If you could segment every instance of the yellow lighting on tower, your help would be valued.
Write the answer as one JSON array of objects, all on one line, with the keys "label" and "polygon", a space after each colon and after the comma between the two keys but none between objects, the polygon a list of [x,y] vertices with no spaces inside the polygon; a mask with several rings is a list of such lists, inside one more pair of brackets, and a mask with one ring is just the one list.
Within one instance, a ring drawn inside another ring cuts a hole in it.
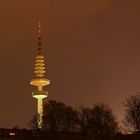
[{"label": "yellow lighting on tower", "polygon": [[43,119],[43,99],[47,97],[48,96],[48,92],[44,90],[43,91],[43,87],[44,87],[50,84],[50,80],[49,80],[45,78],[44,79],[46,71],[45,70],[45,58],[42,54],[41,39],[41,25],[39,21],[38,28],[39,26],[38,33],[39,33],[38,36],[38,54],[35,58],[35,69],[34,74],[35,72],[35,78],[30,81],[30,84],[37,87],[37,90],[32,92],[32,96],[37,99],[38,104],[37,105],[37,124],[39,129],[42,129]]}]

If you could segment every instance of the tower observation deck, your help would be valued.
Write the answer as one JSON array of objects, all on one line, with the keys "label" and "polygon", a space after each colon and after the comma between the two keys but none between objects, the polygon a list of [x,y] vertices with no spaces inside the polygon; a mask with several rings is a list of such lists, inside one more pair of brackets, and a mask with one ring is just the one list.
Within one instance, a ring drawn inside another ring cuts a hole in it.
[{"label": "tower observation deck", "polygon": [[35,69],[34,74],[35,72],[35,78],[30,81],[30,84],[38,88],[37,89],[37,90],[32,92],[32,96],[37,99],[37,125],[39,129],[42,129],[43,121],[43,99],[47,97],[48,95],[48,93],[45,89],[44,91],[44,87],[45,87],[50,84],[50,80],[46,79],[45,76],[46,71],[45,70],[45,58],[43,54],[42,54],[41,37],[41,25],[39,21],[38,26],[38,53],[36,57],[35,58]]}]

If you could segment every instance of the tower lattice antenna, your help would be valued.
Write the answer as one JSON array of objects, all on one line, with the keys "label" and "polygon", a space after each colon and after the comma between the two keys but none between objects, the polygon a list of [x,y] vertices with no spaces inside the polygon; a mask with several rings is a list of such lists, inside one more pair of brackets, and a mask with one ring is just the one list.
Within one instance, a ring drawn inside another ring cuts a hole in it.
[{"label": "tower lattice antenna", "polygon": [[42,51],[41,53],[42,49],[42,41],[41,28],[41,22],[39,20],[38,25],[38,54],[41,55]]}]

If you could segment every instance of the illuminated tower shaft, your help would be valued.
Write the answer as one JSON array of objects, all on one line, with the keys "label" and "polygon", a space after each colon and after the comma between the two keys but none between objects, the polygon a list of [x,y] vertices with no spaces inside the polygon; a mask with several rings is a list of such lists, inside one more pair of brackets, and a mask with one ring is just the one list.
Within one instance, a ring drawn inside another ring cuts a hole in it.
[{"label": "illuminated tower shaft", "polygon": [[48,96],[48,92],[44,90],[43,91],[43,87],[45,87],[50,84],[50,80],[44,78],[45,76],[45,59],[41,52],[42,48],[41,47],[41,39],[40,26],[40,22],[39,24],[39,32],[38,39],[39,41],[38,46],[39,44],[38,50],[38,54],[35,58],[35,72],[36,78],[31,80],[30,83],[32,85],[37,87],[37,90],[32,92],[32,96],[37,99],[37,124],[39,129],[42,129],[43,121],[43,99],[47,97]]},{"label": "illuminated tower shaft", "polygon": [[43,99],[41,98],[37,98],[38,104],[37,113],[38,111],[38,122],[37,122],[40,129],[42,127],[43,121]]}]

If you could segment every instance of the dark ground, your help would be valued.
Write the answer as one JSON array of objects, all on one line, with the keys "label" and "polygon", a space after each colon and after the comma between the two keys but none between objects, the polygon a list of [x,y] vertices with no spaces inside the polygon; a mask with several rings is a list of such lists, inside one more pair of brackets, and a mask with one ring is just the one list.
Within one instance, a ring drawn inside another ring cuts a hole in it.
[{"label": "dark ground", "polygon": [[[44,131],[37,130],[39,131],[34,130],[30,130],[22,129],[23,130],[15,129],[0,129],[0,140],[104,140],[109,140],[109,138],[104,138],[106,137],[98,139],[97,138],[95,139],[94,136],[95,135],[87,135],[82,133],[70,132],[57,132],[53,133]],[[136,133],[138,134],[129,134],[125,135],[119,134],[112,139],[113,140],[140,140],[140,133]]]}]

